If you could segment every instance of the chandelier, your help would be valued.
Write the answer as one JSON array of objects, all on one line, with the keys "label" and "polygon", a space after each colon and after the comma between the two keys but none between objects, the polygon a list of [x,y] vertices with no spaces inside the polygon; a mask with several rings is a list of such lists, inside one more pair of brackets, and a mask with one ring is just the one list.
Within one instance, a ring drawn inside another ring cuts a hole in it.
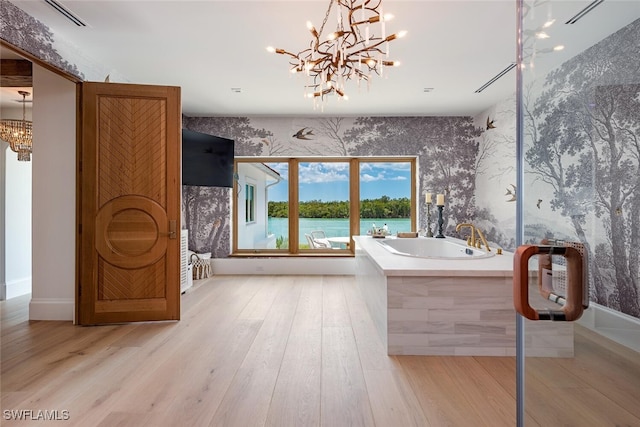
[{"label": "chandelier", "polygon": [[12,151],[17,152],[17,161],[30,161],[32,149],[32,122],[26,120],[26,97],[31,93],[24,91],[17,91],[23,98],[23,116],[22,120],[8,119],[0,119],[0,138],[8,143]]},{"label": "chandelier", "polygon": [[[290,56],[291,73],[305,73],[307,77],[304,96],[308,98],[324,100],[327,95],[336,93],[341,99],[348,99],[344,89],[346,80],[366,81],[368,85],[373,74],[382,76],[384,67],[401,65],[398,61],[389,60],[389,42],[404,36],[407,31],[402,31],[396,34],[386,35],[385,23],[394,16],[383,13],[382,0],[376,2],[369,0],[330,0],[327,11],[319,31],[308,21],[307,26],[312,36],[310,47],[295,54],[279,48],[267,47],[269,52]],[[335,2],[337,23],[336,30],[326,35],[324,40],[320,40],[329,17]]]}]

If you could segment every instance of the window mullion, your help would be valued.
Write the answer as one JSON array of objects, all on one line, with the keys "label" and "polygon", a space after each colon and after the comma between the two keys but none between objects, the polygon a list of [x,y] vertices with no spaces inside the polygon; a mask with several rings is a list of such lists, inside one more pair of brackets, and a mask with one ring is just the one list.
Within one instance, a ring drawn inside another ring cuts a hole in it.
[{"label": "window mullion", "polygon": [[[359,235],[360,233],[360,164],[359,159],[353,158],[350,162],[350,187],[349,191],[350,195],[350,203],[349,201],[350,209],[349,217],[350,227],[350,236]],[[352,240],[349,246],[352,253],[355,253],[355,246]]]},{"label": "window mullion", "polygon": [[289,250],[291,254],[299,254],[299,199],[299,191],[298,187],[299,183],[298,170],[299,170],[298,165],[299,161],[296,159],[289,159]]}]

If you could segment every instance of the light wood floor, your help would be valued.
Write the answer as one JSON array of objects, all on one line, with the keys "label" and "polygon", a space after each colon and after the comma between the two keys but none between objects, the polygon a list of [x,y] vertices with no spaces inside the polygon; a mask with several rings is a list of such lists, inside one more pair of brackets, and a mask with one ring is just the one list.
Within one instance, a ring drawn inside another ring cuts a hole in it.
[{"label": "light wood floor", "polygon": [[[221,276],[203,281],[182,297],[182,321],[78,328],[67,322],[27,321],[28,296],[2,302],[2,425],[47,425],[46,421],[17,422],[5,420],[5,410],[66,410],[71,418],[51,425],[96,426],[395,426],[515,426],[515,359],[507,357],[388,357],[374,330],[374,326],[352,277],[312,276]],[[640,426],[640,361],[637,354],[601,340],[589,334],[580,334],[576,341],[577,355],[575,359],[530,359],[527,425]]]}]

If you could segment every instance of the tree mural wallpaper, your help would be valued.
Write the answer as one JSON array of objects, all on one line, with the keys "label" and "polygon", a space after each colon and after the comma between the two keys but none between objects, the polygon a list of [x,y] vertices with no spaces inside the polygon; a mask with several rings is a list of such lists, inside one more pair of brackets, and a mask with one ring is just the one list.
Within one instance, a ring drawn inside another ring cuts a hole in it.
[{"label": "tree mural wallpaper", "polygon": [[[540,227],[530,224],[528,235],[535,242],[551,233],[559,238],[578,240],[584,244],[590,256],[590,288],[592,301],[635,317],[640,317],[640,278],[638,270],[640,255],[637,249],[640,242],[640,91],[640,19],[600,42],[548,73],[543,82],[533,81],[528,84],[525,107],[527,180],[533,187],[544,188],[551,197],[550,208],[553,214],[549,227]],[[557,225],[563,222],[568,225],[565,235],[558,236]]]},{"label": "tree mural wallpaper", "polygon": [[511,251],[515,250],[516,216],[516,100],[514,95],[502,101],[476,116],[475,121],[476,125],[486,127],[478,139],[478,154],[475,160],[476,178],[476,189],[475,193],[476,207],[474,214],[474,223],[484,230],[488,240],[494,242],[503,249]]},{"label": "tree mural wallpaper", "polygon": [[[243,156],[418,156],[419,169],[418,186],[419,201],[424,200],[424,195],[427,191],[446,194],[445,223],[445,234],[455,235],[455,224],[472,220],[475,210],[475,172],[478,147],[477,138],[484,132],[481,127],[475,126],[471,117],[423,117],[295,118],[199,117],[195,118],[183,117],[183,126],[189,129],[235,140],[235,155]],[[190,233],[190,248],[199,252],[210,252],[216,257],[224,257],[230,253],[231,221],[231,200],[229,191],[225,189],[183,187],[184,198],[183,207],[186,228],[198,230]],[[424,217],[426,208],[419,202],[419,217]]]},{"label": "tree mural wallpaper", "polygon": [[[418,155],[420,196],[429,191],[446,195],[445,221],[445,234],[454,235],[456,223],[469,221],[473,217],[474,207],[475,173],[475,160],[478,150],[476,139],[482,132],[481,128],[474,127],[472,117],[417,117],[395,118],[373,117],[356,119],[355,126],[348,132],[348,139],[354,141],[356,146],[351,154],[359,156],[376,155],[392,156],[397,155]],[[419,215],[422,219],[426,214],[426,206],[419,202],[420,211]]]}]

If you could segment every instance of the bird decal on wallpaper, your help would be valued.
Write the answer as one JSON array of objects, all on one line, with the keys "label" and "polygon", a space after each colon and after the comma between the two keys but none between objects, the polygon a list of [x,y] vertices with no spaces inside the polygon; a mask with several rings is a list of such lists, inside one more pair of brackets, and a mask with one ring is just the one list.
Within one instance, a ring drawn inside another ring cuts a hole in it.
[{"label": "bird decal on wallpaper", "polygon": [[542,199],[538,199],[536,205],[539,210],[542,202]]},{"label": "bird decal on wallpaper", "polygon": [[490,120],[490,119],[489,115],[487,118],[486,129],[487,130],[496,128],[496,126],[494,124],[494,120]]},{"label": "bird decal on wallpaper", "polygon": [[305,127],[296,132],[296,133],[291,136],[298,139],[306,140],[310,140],[313,138],[308,138],[309,135],[314,135],[312,130],[305,132],[305,130],[309,128]]},{"label": "bird decal on wallpaper", "polygon": [[262,139],[261,142],[268,146],[269,145],[269,141],[266,139]]},{"label": "bird decal on wallpaper", "polygon": [[512,202],[516,201],[516,186],[512,184],[509,185],[513,188],[511,189],[507,187],[506,190],[505,196],[510,196],[510,199],[506,200],[508,202]]}]

